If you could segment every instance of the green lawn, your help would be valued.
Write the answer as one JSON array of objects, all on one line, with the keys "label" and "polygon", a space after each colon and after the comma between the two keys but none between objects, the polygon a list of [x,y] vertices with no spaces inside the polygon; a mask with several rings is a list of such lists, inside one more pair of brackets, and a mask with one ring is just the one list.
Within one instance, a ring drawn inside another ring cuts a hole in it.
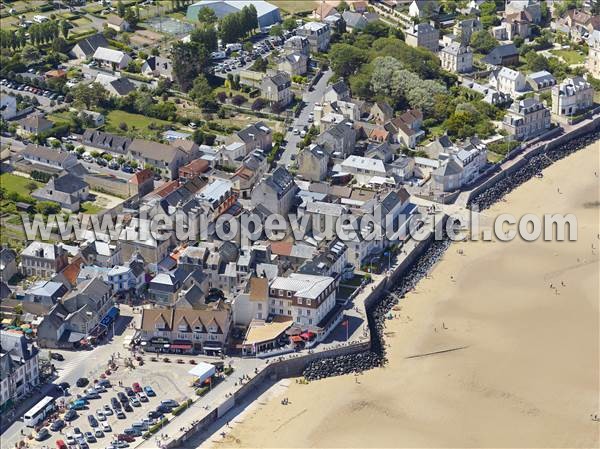
[{"label": "green lawn", "polygon": [[[171,125],[171,122],[166,121],[144,116],[139,114],[134,114],[118,110],[112,110],[107,116],[105,131],[120,134],[125,134],[130,136],[145,137],[151,137],[156,136],[157,130],[150,129],[149,126],[153,123],[158,126],[167,125]],[[123,130],[118,126],[124,122],[127,126],[127,130]]]},{"label": "green lawn", "polygon": [[104,210],[103,208],[90,201],[87,201],[83,203],[82,202],[80,211],[87,214],[94,215]]},{"label": "green lawn", "polygon": [[281,9],[281,10],[290,14],[294,14],[302,12],[309,12],[313,11],[316,7],[316,2],[313,0],[272,0],[271,3],[272,3]]},{"label": "green lawn", "polygon": [[0,186],[5,189],[7,194],[13,192],[15,192],[19,194],[28,196],[31,192],[25,187],[29,184],[33,182],[39,187],[43,184],[28,178],[23,177],[8,173],[0,174]]},{"label": "green lawn", "polygon": [[585,56],[580,54],[577,50],[550,50],[550,54],[551,53],[562,58],[566,63],[570,65],[577,64],[584,64]]}]

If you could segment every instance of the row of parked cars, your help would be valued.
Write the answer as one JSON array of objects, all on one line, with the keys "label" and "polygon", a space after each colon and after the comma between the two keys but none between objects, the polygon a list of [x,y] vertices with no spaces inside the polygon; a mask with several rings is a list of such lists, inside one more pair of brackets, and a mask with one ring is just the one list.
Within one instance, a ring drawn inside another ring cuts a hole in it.
[{"label": "row of parked cars", "polygon": [[283,45],[284,39],[276,37],[272,37],[254,45],[253,50],[249,52],[244,50],[240,50],[237,57],[228,59],[219,63],[214,66],[214,73],[223,73],[230,72],[237,68],[241,68],[246,64],[251,62],[259,57],[268,53],[273,50],[279,49]]},{"label": "row of parked cars", "polygon": [[[127,419],[126,413],[132,413],[135,408],[142,407],[142,403],[149,403],[149,397],[156,397],[156,392],[149,386],[142,386],[136,381],[132,386],[118,392],[116,396],[110,398],[110,404],[105,404],[86,416],[91,430],[83,431],[78,427],[74,427],[72,432],[67,433],[64,440],[57,440],[56,445],[58,449],[76,448],[81,449],[89,449],[89,444],[94,443],[113,431],[108,418],[114,416],[118,419]],[[36,439],[43,440],[50,436],[50,430],[54,432],[60,431],[66,426],[66,422],[73,421],[79,416],[78,411],[90,409],[90,401],[100,399],[102,393],[106,393],[111,386],[109,379],[102,379],[76,396],[61,419],[57,419],[51,424],[49,429],[43,428],[37,434]],[[145,432],[161,417],[180,404],[170,399],[162,401],[155,409],[151,409],[144,418],[134,422],[120,433],[114,435],[114,440],[108,445],[107,449],[123,448],[127,447]],[[82,388],[88,386],[89,382],[85,377],[77,380],[76,385]],[[65,392],[69,389],[68,383],[62,383],[58,386]]]},{"label": "row of parked cars", "polygon": [[25,84],[20,83],[6,79],[0,79],[0,85],[19,91],[31,93],[37,95],[43,96],[56,101],[60,102],[64,101],[64,96],[58,93]]}]

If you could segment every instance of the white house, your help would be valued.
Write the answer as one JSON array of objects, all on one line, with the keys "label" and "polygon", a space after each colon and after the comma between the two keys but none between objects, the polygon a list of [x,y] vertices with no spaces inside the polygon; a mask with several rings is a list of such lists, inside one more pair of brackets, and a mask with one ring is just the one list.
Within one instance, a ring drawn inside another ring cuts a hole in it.
[{"label": "white house", "polygon": [[121,51],[107,48],[103,47],[98,47],[93,55],[93,59],[101,66],[109,68],[113,70],[120,70],[125,68],[128,66],[132,59],[129,55]]},{"label": "white house", "polygon": [[497,73],[493,72],[490,76],[490,84],[500,92],[508,94],[513,98],[523,94],[527,89],[526,77],[518,71],[503,66]]}]

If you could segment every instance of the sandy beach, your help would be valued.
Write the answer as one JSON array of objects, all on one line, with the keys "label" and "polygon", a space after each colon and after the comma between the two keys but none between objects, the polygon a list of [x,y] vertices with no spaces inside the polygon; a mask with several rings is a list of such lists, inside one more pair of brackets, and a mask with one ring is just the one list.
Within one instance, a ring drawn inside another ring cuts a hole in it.
[{"label": "sandy beach", "polygon": [[[429,276],[392,311],[397,316],[387,322],[388,366],[357,376],[337,377],[303,385],[291,380],[288,387],[233,419],[224,439],[214,434],[204,445],[218,447],[598,447],[600,443],[600,423],[591,420],[591,414],[599,414],[599,326],[600,178],[600,141],[544,170],[544,177],[530,180],[484,214],[487,218],[503,213],[522,214],[573,213],[578,217],[578,241],[574,242],[466,242],[453,244]],[[281,405],[282,396],[289,398],[289,406]]]}]

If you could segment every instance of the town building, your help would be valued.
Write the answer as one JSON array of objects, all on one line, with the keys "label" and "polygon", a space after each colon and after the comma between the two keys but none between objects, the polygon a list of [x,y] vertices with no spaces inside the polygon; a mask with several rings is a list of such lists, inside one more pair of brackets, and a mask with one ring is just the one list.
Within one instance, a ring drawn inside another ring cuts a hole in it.
[{"label": "town building", "polygon": [[478,18],[468,18],[456,22],[453,28],[453,34],[457,37],[459,41],[462,46],[468,46],[470,42],[471,37],[474,33],[483,29],[481,22]]},{"label": "town building", "polygon": [[281,21],[280,12],[278,7],[266,1],[262,0],[202,0],[188,6],[186,16],[189,21],[194,22],[198,22],[198,12],[205,7],[211,9],[219,19],[233,13],[241,11],[243,7],[252,5],[256,8],[258,21],[257,26],[260,28],[266,28],[275,24]]},{"label": "town building", "polygon": [[440,9],[439,3],[435,0],[413,0],[410,4],[408,10],[408,16],[416,18],[425,18],[430,17],[438,13]]},{"label": "town building", "polygon": [[90,58],[92,58],[94,54],[99,47],[107,48],[110,45],[102,33],[98,33],[93,35],[79,41],[72,49],[70,55],[80,60],[84,60]]},{"label": "town building", "polygon": [[518,140],[528,140],[541,134],[550,128],[551,123],[550,118],[550,111],[536,98],[528,98],[513,102],[504,118],[502,126],[509,134]]},{"label": "town building", "polygon": [[276,106],[281,109],[283,109],[291,103],[293,99],[293,93],[291,89],[291,79],[289,74],[285,72],[280,71],[273,75],[268,75],[264,77],[261,83],[261,91],[262,97],[268,101],[271,106]]},{"label": "town building", "polygon": [[387,175],[387,171],[382,160],[353,155],[351,155],[344,160],[340,165],[341,171],[352,174],[359,185],[365,185],[369,183],[373,177],[381,177],[385,178]]},{"label": "town building", "polygon": [[461,45],[455,41],[442,49],[439,55],[441,63],[443,69],[453,73],[467,73],[472,71],[473,67],[473,53],[470,47]]},{"label": "town building", "polygon": [[328,153],[328,155],[335,157],[344,157],[353,152],[356,142],[356,131],[351,121],[343,121],[334,125],[318,136],[315,142],[320,145],[322,149]]},{"label": "town building", "polygon": [[232,314],[229,308],[213,310],[198,310],[177,307],[170,309],[143,309],[140,330],[141,343],[146,351],[155,352],[190,353],[202,353],[214,355],[224,352],[232,321]]},{"label": "town building", "polygon": [[583,77],[578,76],[563,80],[560,84],[553,87],[551,92],[552,104],[551,110],[554,115],[561,116],[572,116],[580,114],[593,106],[594,90],[590,83],[586,81]]},{"label": "town building", "polygon": [[510,95],[513,99],[525,93],[527,88],[526,77],[520,72],[503,66],[499,71],[492,71],[489,80],[491,86],[501,92]]},{"label": "town building", "polygon": [[38,326],[37,333],[37,339],[40,347],[53,348],[70,348],[84,340],[92,338],[100,338],[108,333],[108,326],[118,314],[118,310],[114,305],[110,285],[99,278],[84,279],[77,284],[76,288],[67,293],[58,303],[54,305]]},{"label": "town building", "polygon": [[132,92],[136,90],[136,85],[132,81],[125,77],[115,76],[103,73],[99,73],[96,77],[95,82],[101,85],[108,91],[111,96],[122,97],[127,95]]},{"label": "town building", "polygon": [[399,116],[392,119],[390,122],[386,123],[385,128],[393,135],[393,142],[401,144],[409,148],[415,148],[418,141],[424,135],[424,131],[420,129],[423,122],[423,113],[418,109],[412,109],[405,112]]},{"label": "town building", "polygon": [[47,147],[29,143],[21,153],[23,159],[35,165],[46,166],[58,170],[65,170],[74,166],[78,163],[76,156],[71,153],[65,151],[55,150]]},{"label": "town building", "polygon": [[425,48],[433,52],[437,52],[439,45],[439,31],[428,23],[420,23],[412,26],[405,30],[405,41],[408,46]]},{"label": "town building", "polygon": [[317,144],[312,144],[300,151],[297,157],[298,169],[298,173],[301,177],[310,181],[321,181],[326,178],[328,166],[329,158],[328,154]]},{"label": "town building", "polygon": [[310,44],[308,38],[301,36],[292,36],[284,42],[284,51],[289,52],[296,53],[300,53],[308,58],[310,55]]},{"label": "town building", "polygon": [[31,196],[40,201],[50,201],[59,204],[61,208],[73,212],[77,212],[80,208],[82,202],[87,200],[89,195],[89,185],[80,178],[71,174],[67,173],[56,178],[52,178],[47,182],[45,186],[32,192]]},{"label": "town building", "polygon": [[130,158],[135,160],[143,166],[149,165],[160,170],[164,177],[171,179],[176,179],[179,174],[179,168],[187,163],[196,154],[188,154],[181,145],[185,142],[179,140],[169,144],[164,144],[152,141],[140,139],[134,139],[128,147],[127,153]]},{"label": "town building", "polygon": [[141,73],[146,76],[150,76],[156,78],[164,78],[168,80],[173,80],[173,72],[172,61],[168,58],[163,57],[159,56],[150,56],[143,64],[141,68]]},{"label": "town building", "polygon": [[557,83],[556,79],[550,72],[543,70],[526,75],[526,81],[529,86],[529,88],[536,92],[549,89]]},{"label": "town building", "polygon": [[586,68],[595,79],[600,79],[600,31],[594,30],[591,34],[588,40],[588,47],[589,45],[588,54],[585,64]]},{"label": "town building", "polygon": [[132,141],[130,138],[108,133],[94,129],[89,128],[84,131],[82,136],[81,143],[87,151],[97,151],[110,153],[114,157],[125,157],[127,154],[127,150]]},{"label": "town building", "polygon": [[277,277],[269,284],[269,314],[290,317],[297,324],[305,326],[317,326],[334,308],[336,304],[336,283],[334,278],[326,276],[316,276],[297,273],[293,273],[288,277]]},{"label": "town building", "polygon": [[20,133],[26,136],[33,135],[37,135],[44,132],[49,130],[53,127],[54,123],[51,121],[45,118],[43,114],[39,113],[33,113],[18,121],[20,128]]},{"label": "town building", "polygon": [[17,256],[15,251],[7,247],[0,247],[0,280],[6,283],[18,273]]},{"label": "town building", "polygon": [[298,189],[291,174],[284,167],[278,167],[264,179],[257,184],[251,194],[251,202],[253,207],[260,207],[271,213],[283,215],[288,213],[292,207],[293,201]]},{"label": "town building", "polygon": [[298,75],[302,76],[307,73],[308,63],[308,57],[300,52],[285,52],[278,60],[277,65],[277,69],[282,72],[288,73],[293,76]]},{"label": "town building", "polygon": [[209,171],[210,165],[208,161],[201,159],[196,159],[191,162],[179,168],[179,180],[182,182],[196,178]]},{"label": "town building", "polygon": [[325,23],[315,22],[308,22],[296,30],[296,35],[307,38],[309,42],[311,51],[316,52],[321,52],[328,49],[331,35],[331,30],[329,25]]},{"label": "town building", "polygon": [[36,303],[44,306],[49,311],[68,291],[67,287],[61,282],[46,280],[42,280],[34,283],[25,290],[24,293],[23,301]]},{"label": "town building", "polygon": [[59,244],[47,243],[39,241],[33,241],[21,252],[21,262],[23,273],[28,276],[35,276],[43,278],[47,278],[53,276],[67,266],[68,260],[67,251]]},{"label": "town building", "polygon": [[98,47],[94,53],[92,57],[99,65],[101,67],[112,69],[113,71],[117,70],[121,70],[127,67],[132,60],[130,56],[122,51],[118,50],[114,50],[109,48],[103,47]]},{"label": "town building", "polygon": [[129,22],[123,18],[113,14],[112,14],[107,17],[106,24],[107,27],[114,30],[118,32],[124,32],[129,31],[131,27]]},{"label": "town building", "polygon": [[366,17],[361,13],[350,11],[348,10],[343,12],[342,17],[346,25],[346,29],[348,32],[352,32],[356,30],[359,31],[363,30],[369,23]]},{"label": "town building", "polygon": [[462,145],[458,146],[453,145],[444,149],[437,156],[441,163],[440,167],[434,170],[432,174],[433,184],[436,189],[445,192],[451,192],[471,183],[477,179],[487,165],[487,146],[476,137],[472,137],[467,139]]},{"label": "town building", "polygon": [[6,330],[0,330],[0,370],[2,374],[0,382],[0,409],[5,410],[12,406],[17,406],[24,397],[26,395],[32,392],[40,384],[39,352],[21,332]]},{"label": "town building", "polygon": [[504,44],[496,47],[485,56],[481,61],[485,63],[494,66],[513,66],[519,64],[519,54],[518,50],[514,44]]}]

